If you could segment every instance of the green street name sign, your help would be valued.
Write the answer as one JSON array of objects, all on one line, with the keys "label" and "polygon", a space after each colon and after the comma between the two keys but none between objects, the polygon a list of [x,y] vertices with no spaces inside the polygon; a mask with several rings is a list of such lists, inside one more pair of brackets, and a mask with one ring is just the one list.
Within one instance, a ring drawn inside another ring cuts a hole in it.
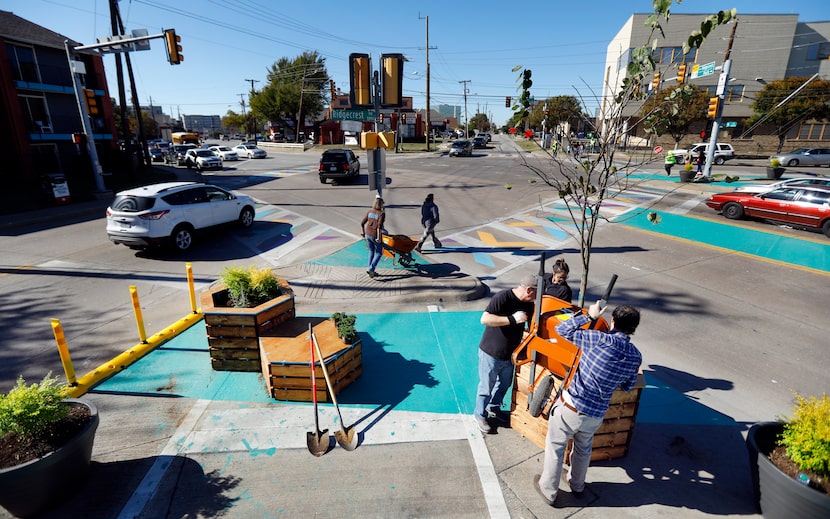
[{"label": "green street name sign", "polygon": [[375,113],[374,110],[332,110],[332,120],[338,121],[339,120],[359,121],[368,122],[374,121],[375,117]]},{"label": "green street name sign", "polygon": [[737,122],[735,121],[728,121],[724,123],[724,128],[733,128],[737,127]]}]

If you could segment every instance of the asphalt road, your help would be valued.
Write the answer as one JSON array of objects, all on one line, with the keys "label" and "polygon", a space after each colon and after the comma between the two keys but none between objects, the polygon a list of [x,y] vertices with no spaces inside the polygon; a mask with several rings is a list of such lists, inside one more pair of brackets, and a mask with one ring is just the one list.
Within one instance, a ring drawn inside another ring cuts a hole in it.
[{"label": "asphalt road", "polygon": [[[289,265],[333,252],[319,245],[290,246],[322,225],[339,235],[328,247],[357,241],[360,218],[373,199],[364,174],[354,185],[321,185],[316,174],[317,152],[301,154],[281,154],[262,160],[241,161],[221,172],[205,173],[205,180],[248,193],[264,203],[276,217],[256,223],[257,236],[244,238],[231,231],[216,234],[187,254],[135,251],[111,244],[105,237],[103,215],[61,220],[47,226],[6,228],[0,239],[0,285],[3,318],[0,327],[0,392],[11,386],[19,373],[34,381],[47,370],[62,374],[49,319],[61,319],[77,372],[84,373],[139,342],[128,287],[138,288],[146,330],[152,334],[189,312],[184,265],[192,263],[198,289],[215,280],[224,266],[253,263]],[[790,409],[791,389],[807,395],[827,392],[830,364],[821,346],[828,336],[826,274],[699,245],[617,224],[602,226],[597,232],[588,282],[588,300],[597,297],[613,272],[620,275],[613,302],[630,302],[643,308],[643,323],[635,338],[644,354],[645,366],[663,381],[740,422],[772,419]],[[463,253],[431,253],[430,260],[448,262],[481,279],[493,290],[509,287],[523,273],[536,270],[537,251],[505,244],[526,242],[527,233],[511,224],[524,218],[543,218],[551,196],[529,181],[529,175],[512,146],[498,137],[491,148],[468,158],[450,158],[442,154],[388,155],[388,183],[384,191],[390,233],[419,234],[419,206],[426,194],[433,192],[442,212],[438,235],[468,244]],[[723,219],[699,203],[706,195],[705,185],[698,190],[675,191],[634,202],[658,211],[677,211],[705,218]],[[566,238],[549,239],[547,249],[563,255],[572,267],[572,285],[577,289],[582,268],[577,248]],[[781,233],[811,240],[825,240],[821,235],[779,228]],[[487,300],[451,305],[447,309],[482,309]],[[369,301],[354,301],[354,311],[381,311]],[[483,258],[488,246],[504,249],[489,265]],[[748,228],[770,230],[768,223],[738,222]],[[748,162],[728,166],[733,171],[760,166]],[[483,233],[492,231],[496,245],[486,243]]]}]

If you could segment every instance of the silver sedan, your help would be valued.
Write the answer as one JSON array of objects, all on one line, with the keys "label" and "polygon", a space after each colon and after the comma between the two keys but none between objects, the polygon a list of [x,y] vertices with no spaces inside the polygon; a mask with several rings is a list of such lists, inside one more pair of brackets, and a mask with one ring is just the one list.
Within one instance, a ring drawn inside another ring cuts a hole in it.
[{"label": "silver sedan", "polygon": [[790,167],[801,166],[830,166],[830,148],[800,148],[790,152],[778,154],[771,156],[769,160],[778,159],[781,165]]}]

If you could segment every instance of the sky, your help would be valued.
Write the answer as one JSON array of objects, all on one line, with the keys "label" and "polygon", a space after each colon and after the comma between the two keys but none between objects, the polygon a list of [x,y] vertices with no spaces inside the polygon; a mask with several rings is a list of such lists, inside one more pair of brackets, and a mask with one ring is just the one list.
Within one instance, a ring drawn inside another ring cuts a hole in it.
[{"label": "sky", "polygon": [[[596,0],[592,2],[512,2],[481,0],[470,2],[329,1],[239,0],[120,0],[119,5],[126,30],[147,29],[152,36],[173,27],[181,38],[183,64],[169,65],[163,39],[152,40],[150,50],[131,53],[140,104],[160,106],[167,115],[225,115],[229,109],[240,114],[253,80],[257,91],[265,84],[267,71],[281,57],[294,58],[306,51],[317,51],[325,60],[326,69],[340,91],[349,91],[348,55],[355,52],[371,54],[375,68],[381,53],[403,53],[406,57],[403,90],[418,110],[426,106],[426,47],[429,40],[430,105],[433,109],[442,104],[459,106],[459,118],[463,117],[465,88],[467,117],[483,112],[500,127],[512,114],[505,106],[505,96],[519,97],[516,66],[532,69],[532,94],[536,99],[568,94],[580,98],[591,115],[597,110],[608,43],[633,13],[651,13],[650,0]],[[111,33],[108,0],[0,0],[0,8],[87,45]],[[707,14],[735,7],[740,14],[799,14],[799,21],[830,21],[828,0],[686,0],[672,7],[672,14]],[[106,54],[104,61],[110,84],[110,96],[117,97],[114,56]]]}]

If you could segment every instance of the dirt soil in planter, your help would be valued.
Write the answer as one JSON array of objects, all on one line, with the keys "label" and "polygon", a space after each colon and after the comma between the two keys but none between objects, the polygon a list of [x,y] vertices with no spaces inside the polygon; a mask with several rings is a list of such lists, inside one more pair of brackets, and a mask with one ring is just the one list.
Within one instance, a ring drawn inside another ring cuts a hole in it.
[{"label": "dirt soil in planter", "polygon": [[810,471],[801,471],[798,467],[790,458],[786,452],[786,448],[782,446],[777,446],[770,455],[770,460],[783,472],[796,480],[799,473],[803,472],[809,476],[810,480],[810,487],[826,494],[830,493],[830,484],[828,484],[827,478],[822,477]]},{"label": "dirt soil in planter", "polygon": [[8,433],[0,437],[0,469],[7,469],[41,457],[61,447],[83,430],[92,417],[88,408],[84,406],[69,406],[69,416],[65,419],[56,423],[46,431],[33,437],[23,439],[12,433]]}]

